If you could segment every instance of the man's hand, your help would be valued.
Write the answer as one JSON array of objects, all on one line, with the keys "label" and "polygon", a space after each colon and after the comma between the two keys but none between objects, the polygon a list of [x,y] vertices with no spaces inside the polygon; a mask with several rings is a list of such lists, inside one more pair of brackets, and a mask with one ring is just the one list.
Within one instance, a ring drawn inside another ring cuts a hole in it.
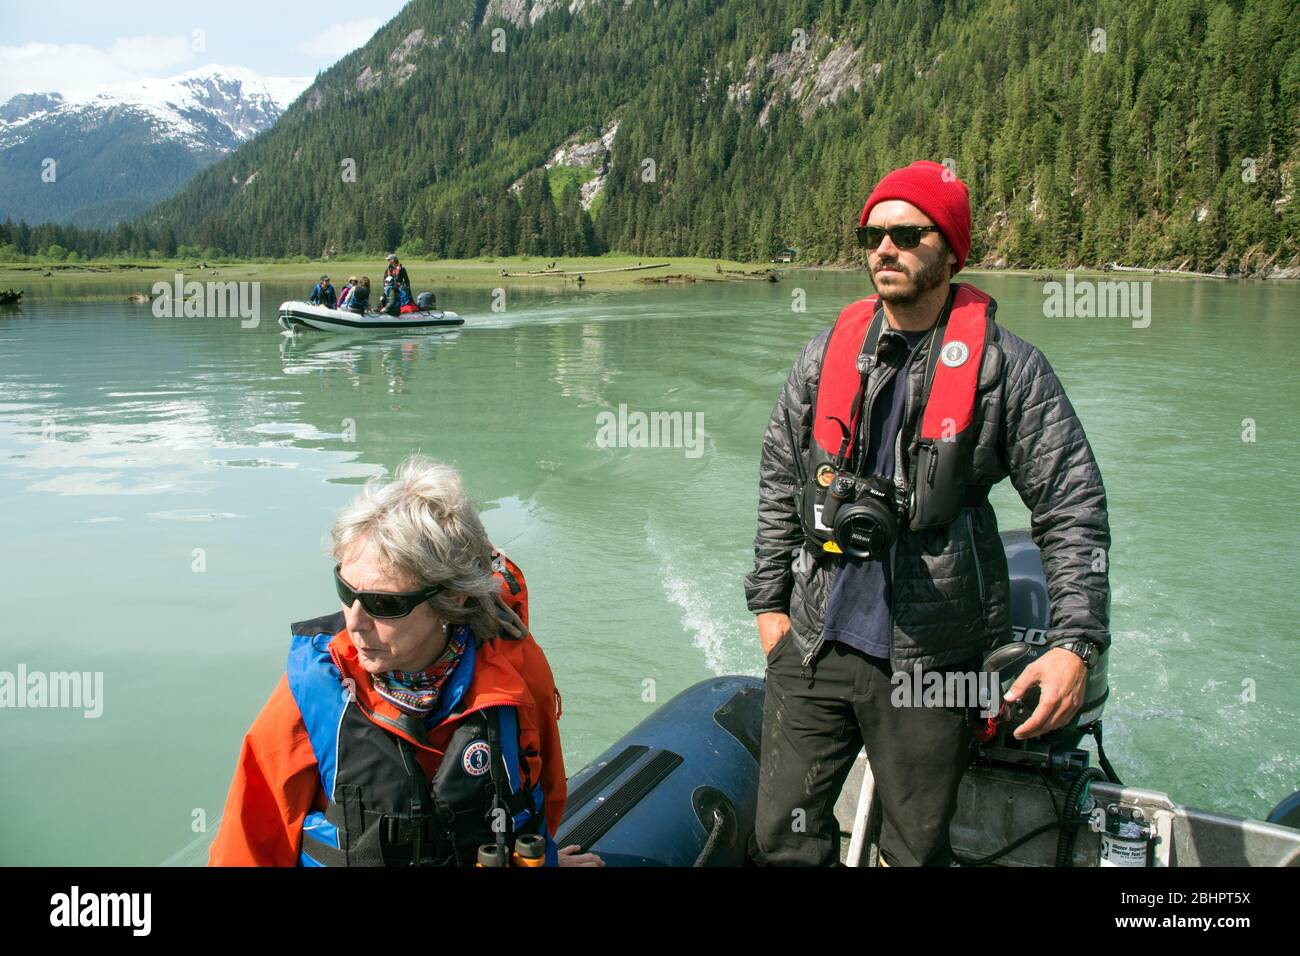
[{"label": "man's hand", "polygon": [[1014,733],[1015,739],[1027,739],[1054,730],[1067,724],[1081,707],[1088,670],[1079,656],[1063,647],[1053,649],[1025,668],[1004,697],[1009,701],[1015,701],[1036,684],[1040,689],[1040,701],[1031,715]]},{"label": "man's hand", "polygon": [[604,862],[596,853],[581,853],[580,845],[570,845],[558,850],[558,866],[567,866],[600,867],[606,866]]},{"label": "man's hand", "polygon": [[761,644],[765,657],[769,654],[778,641],[791,627],[789,615],[778,612],[765,612],[757,615],[756,620]]}]

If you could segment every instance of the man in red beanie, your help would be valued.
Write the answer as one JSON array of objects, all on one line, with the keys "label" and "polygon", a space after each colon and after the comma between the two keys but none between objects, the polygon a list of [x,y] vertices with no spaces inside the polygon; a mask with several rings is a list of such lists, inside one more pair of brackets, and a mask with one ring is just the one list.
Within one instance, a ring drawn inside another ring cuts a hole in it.
[{"label": "man in red beanie", "polygon": [[858,235],[877,294],[846,306],[835,325],[812,339],[793,366],[763,437],[755,564],[744,585],[768,662],[755,843],[758,861],[776,865],[831,865],[838,861],[840,831],[831,808],[859,751],[866,747],[882,812],[880,856],[887,865],[951,865],[948,830],[973,743],[969,700],[910,700],[915,672],[978,672],[986,651],[1011,640],[1009,573],[988,489],[1008,476],[1032,514],[1032,535],[1041,552],[1052,609],[1046,652],[1024,670],[1007,695],[1012,700],[1036,688],[1039,703],[1014,736],[1022,740],[1066,728],[1080,708],[1088,670],[1108,645],[1108,518],[1101,476],[1081,425],[1048,361],[1038,349],[997,325],[992,297],[951,278],[963,268],[972,243],[968,188],[942,164],[918,162],[883,177],[862,208]]}]

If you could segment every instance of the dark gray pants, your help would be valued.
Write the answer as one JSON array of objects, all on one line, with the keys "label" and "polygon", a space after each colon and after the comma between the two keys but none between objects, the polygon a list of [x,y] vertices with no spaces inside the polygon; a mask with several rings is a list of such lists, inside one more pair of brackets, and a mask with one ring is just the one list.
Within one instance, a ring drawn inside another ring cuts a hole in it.
[{"label": "dark gray pants", "polygon": [[832,809],[857,755],[864,745],[873,771],[882,812],[881,853],[887,863],[899,866],[947,866],[952,862],[948,830],[956,808],[957,788],[972,753],[973,736],[965,708],[893,706],[890,664],[841,643],[828,640],[802,675],[800,656],[787,633],[768,658],[755,834],[756,861],[768,865],[835,865],[839,860],[840,830]]}]

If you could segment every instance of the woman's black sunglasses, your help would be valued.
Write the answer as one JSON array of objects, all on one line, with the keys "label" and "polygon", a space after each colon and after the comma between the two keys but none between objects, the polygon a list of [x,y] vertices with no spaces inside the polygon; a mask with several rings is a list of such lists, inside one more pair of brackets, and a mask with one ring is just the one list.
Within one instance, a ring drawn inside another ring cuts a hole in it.
[{"label": "woman's black sunglasses", "polygon": [[937,226],[897,225],[887,228],[876,226],[859,226],[856,230],[857,239],[860,246],[869,250],[877,249],[887,233],[893,244],[900,249],[912,249],[919,245],[923,233],[935,231],[939,231]]},{"label": "woman's black sunglasses", "polygon": [[394,619],[407,616],[420,604],[446,589],[441,585],[410,592],[364,591],[353,590],[341,577],[340,572],[341,564],[335,566],[334,573],[337,592],[344,605],[350,608],[356,600],[360,600],[363,608],[371,617],[379,619]]}]

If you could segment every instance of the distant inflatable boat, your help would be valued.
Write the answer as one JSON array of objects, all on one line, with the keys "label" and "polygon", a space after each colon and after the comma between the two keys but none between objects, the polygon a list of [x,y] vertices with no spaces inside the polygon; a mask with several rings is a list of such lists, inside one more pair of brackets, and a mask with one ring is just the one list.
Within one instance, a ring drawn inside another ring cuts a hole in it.
[{"label": "distant inflatable boat", "polygon": [[464,319],[454,312],[433,310],[411,312],[392,316],[386,313],[369,311],[362,313],[331,308],[300,301],[286,301],[279,308],[279,325],[287,331],[295,332],[307,329],[337,332],[445,328],[457,327],[464,324]]}]

